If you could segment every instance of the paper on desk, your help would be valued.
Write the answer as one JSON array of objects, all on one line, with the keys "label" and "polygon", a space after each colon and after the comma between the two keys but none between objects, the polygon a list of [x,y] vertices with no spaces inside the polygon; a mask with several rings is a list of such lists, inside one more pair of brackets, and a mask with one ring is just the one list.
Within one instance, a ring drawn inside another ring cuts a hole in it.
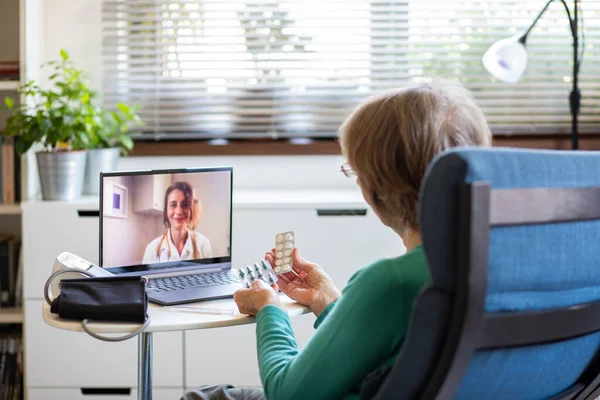
[{"label": "paper on desk", "polygon": [[208,314],[229,315],[233,315],[235,314],[234,310],[230,309],[222,308],[215,308],[195,306],[179,305],[174,306],[167,306],[162,308],[168,311],[178,312],[199,313]]}]

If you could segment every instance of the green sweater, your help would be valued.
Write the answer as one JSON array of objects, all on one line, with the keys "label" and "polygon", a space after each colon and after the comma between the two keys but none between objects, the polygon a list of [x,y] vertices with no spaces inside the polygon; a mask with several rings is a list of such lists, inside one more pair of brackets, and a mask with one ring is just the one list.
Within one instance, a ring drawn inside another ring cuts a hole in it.
[{"label": "green sweater", "polygon": [[403,256],[378,261],[356,272],[343,291],[341,297],[318,317],[314,325],[316,331],[302,351],[298,350],[290,319],[286,312],[273,305],[266,306],[258,313],[256,323],[259,370],[266,397],[271,400],[303,399],[357,399],[361,383],[367,374],[381,366],[393,364],[398,353],[407,329],[414,299],[422,287],[430,278],[422,246],[419,245]]}]

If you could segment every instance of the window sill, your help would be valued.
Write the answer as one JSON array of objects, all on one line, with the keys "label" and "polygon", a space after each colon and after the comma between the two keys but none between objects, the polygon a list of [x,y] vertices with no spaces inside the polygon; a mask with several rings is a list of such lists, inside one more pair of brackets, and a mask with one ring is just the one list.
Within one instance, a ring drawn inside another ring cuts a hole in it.
[{"label": "window sill", "polygon": [[286,139],[275,140],[267,139],[246,139],[244,140],[231,140],[224,144],[214,144],[209,140],[147,141],[136,141],[131,156],[188,156],[193,155],[204,156],[243,155],[341,155],[340,143],[335,139],[320,139],[301,144],[293,143]]},{"label": "window sill", "polygon": [[[244,140],[231,140],[224,144],[214,144],[209,140],[146,141],[136,141],[131,156],[217,156],[230,155],[239,156],[290,155],[340,155],[341,151],[338,139],[318,139],[302,144],[297,144],[285,139],[276,140],[266,139],[246,139]],[[571,139],[569,135],[549,134],[537,134],[533,135],[521,134],[512,135],[495,135],[493,141],[494,147],[506,147],[531,148],[557,150],[571,150]],[[580,134],[579,144],[581,150],[600,150],[600,134],[586,134]]]},{"label": "window sill", "polygon": [[[493,147],[506,147],[529,148],[552,150],[571,150],[571,136],[566,134],[516,134],[512,135],[494,135],[493,142]],[[579,150],[600,150],[600,133],[580,133],[579,138]]]}]

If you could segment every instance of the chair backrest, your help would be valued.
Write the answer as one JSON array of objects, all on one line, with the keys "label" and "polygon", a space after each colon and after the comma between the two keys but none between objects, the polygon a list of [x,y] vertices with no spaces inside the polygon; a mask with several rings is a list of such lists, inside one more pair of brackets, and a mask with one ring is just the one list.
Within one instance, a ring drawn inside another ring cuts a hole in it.
[{"label": "chair backrest", "polygon": [[375,399],[548,399],[587,398],[599,384],[600,360],[597,356],[600,338],[600,152],[543,151],[539,150],[456,148],[442,154],[431,163],[421,188],[420,219],[424,248],[433,280],[415,301],[411,323],[398,359],[377,393]]}]

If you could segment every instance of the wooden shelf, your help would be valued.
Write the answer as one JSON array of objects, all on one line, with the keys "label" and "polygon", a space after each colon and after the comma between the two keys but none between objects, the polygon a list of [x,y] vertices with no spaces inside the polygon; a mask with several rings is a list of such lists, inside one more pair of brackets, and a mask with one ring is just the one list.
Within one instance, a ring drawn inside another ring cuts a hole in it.
[{"label": "wooden shelf", "polygon": [[0,215],[20,215],[21,213],[21,208],[20,204],[0,204]]},{"label": "wooden shelf", "polygon": [[17,89],[19,85],[19,81],[15,80],[14,81],[8,80],[0,80],[0,90],[15,90]]},{"label": "wooden shelf", "polygon": [[24,314],[22,308],[0,308],[0,324],[18,323],[22,323],[24,319]]}]

